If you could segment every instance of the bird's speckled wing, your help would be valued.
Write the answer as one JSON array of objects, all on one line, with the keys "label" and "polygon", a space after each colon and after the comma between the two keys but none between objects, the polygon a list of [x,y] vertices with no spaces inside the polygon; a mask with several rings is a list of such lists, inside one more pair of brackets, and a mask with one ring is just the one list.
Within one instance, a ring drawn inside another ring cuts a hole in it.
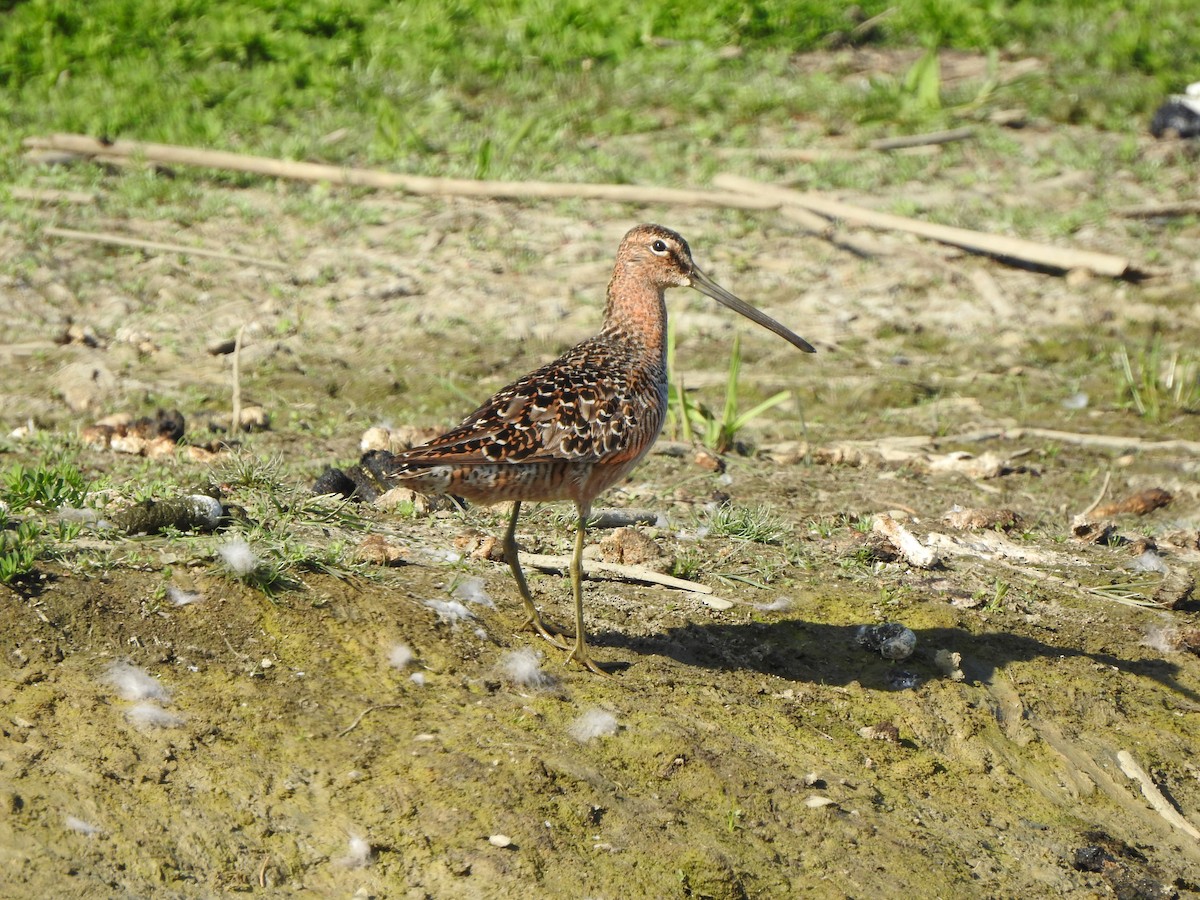
[{"label": "bird's speckled wing", "polygon": [[659,384],[634,383],[646,379],[645,371],[615,347],[593,338],[503,389],[453,429],[442,436],[397,456],[398,464],[459,465],[513,464],[563,461],[619,463],[640,455],[660,430],[665,402],[659,402]]}]

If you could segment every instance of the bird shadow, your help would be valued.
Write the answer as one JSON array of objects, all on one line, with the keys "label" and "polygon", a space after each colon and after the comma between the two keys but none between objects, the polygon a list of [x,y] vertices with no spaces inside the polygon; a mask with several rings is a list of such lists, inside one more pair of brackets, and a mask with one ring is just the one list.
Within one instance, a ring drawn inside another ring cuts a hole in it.
[{"label": "bird shadow", "polygon": [[1153,680],[1199,704],[1200,694],[1179,682],[1181,666],[1169,660],[1157,658],[1127,659],[1108,652],[1094,652],[1050,644],[1033,638],[1005,632],[975,633],[959,628],[914,629],[918,646],[912,657],[895,663],[864,647],[857,638],[859,625],[834,625],[787,618],[773,623],[690,623],[655,634],[634,637],[611,631],[592,636],[597,647],[622,648],[636,655],[666,657],[692,667],[724,671],[754,671],[792,681],[834,685],[858,684],[869,689],[896,690],[931,680],[951,677],[934,659],[939,649],[962,654],[962,672],[969,681],[990,683],[998,670],[1010,663],[1044,659],[1085,657],[1099,664]]}]

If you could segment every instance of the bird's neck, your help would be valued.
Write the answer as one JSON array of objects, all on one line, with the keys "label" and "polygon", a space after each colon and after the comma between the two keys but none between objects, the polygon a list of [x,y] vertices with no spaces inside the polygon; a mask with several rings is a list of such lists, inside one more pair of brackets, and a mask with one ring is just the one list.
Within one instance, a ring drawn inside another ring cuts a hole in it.
[{"label": "bird's neck", "polygon": [[666,309],[663,289],[626,275],[619,267],[609,284],[603,328],[603,332],[624,342],[646,357],[648,362],[665,362],[666,342]]}]

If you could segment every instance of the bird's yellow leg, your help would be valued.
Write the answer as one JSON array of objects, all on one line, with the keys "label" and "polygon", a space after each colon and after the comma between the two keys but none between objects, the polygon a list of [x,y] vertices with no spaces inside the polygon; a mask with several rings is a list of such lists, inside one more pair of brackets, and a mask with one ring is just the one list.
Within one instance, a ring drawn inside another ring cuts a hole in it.
[{"label": "bird's yellow leg", "polygon": [[575,545],[570,565],[570,573],[575,612],[576,633],[574,646],[567,657],[572,659],[594,673],[608,677],[612,677],[592,659],[586,645],[586,637],[583,616],[582,575],[582,556],[585,540],[586,525],[590,514],[590,507],[586,505],[579,505]]},{"label": "bird's yellow leg", "polygon": [[519,590],[528,617],[522,626],[522,630],[533,630],[560,649],[570,649],[570,645],[563,639],[571,637],[560,629],[544,621],[533,601],[520,564],[515,535],[521,505],[521,501],[514,501],[511,517],[505,533],[503,546],[505,555]]}]

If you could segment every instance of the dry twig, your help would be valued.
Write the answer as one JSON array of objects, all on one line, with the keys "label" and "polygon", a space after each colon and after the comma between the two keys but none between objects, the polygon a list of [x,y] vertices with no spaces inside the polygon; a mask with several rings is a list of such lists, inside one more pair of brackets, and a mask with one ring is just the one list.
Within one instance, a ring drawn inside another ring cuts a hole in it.
[{"label": "dry twig", "polygon": [[95,193],[46,188],[30,188],[19,186],[13,186],[8,189],[14,199],[28,201],[34,203],[67,203],[79,205],[94,205],[99,198]]},{"label": "dry twig", "polygon": [[1147,773],[1136,761],[1128,751],[1120,750],[1117,755],[1118,762],[1123,772],[1131,779],[1139,782],[1143,795],[1153,808],[1170,824],[1196,840],[1200,840],[1200,832],[1170,804]]},{"label": "dry twig", "polygon": [[[639,566],[603,562],[592,560],[583,560],[583,576],[607,575],[623,580],[655,584],[695,593],[712,594],[714,589],[706,585],[674,577]],[[570,558],[564,555],[560,556],[541,554],[521,554],[521,561],[542,571],[566,572],[570,564]]]},{"label": "dry twig", "polygon": [[238,330],[235,341],[232,362],[232,376],[231,419],[229,433],[231,438],[242,430],[241,414],[242,409],[241,402],[240,363],[244,334],[247,327],[243,324]]},{"label": "dry twig", "polygon": [[47,236],[127,247],[156,252],[172,253],[226,260],[278,270],[287,270],[291,267],[287,264],[234,254],[223,251],[137,239],[109,233],[90,232],[54,227],[47,227],[42,231]]},{"label": "dry twig", "polygon": [[915,536],[889,515],[885,514],[876,514],[873,523],[873,531],[886,537],[910,565],[925,569],[934,568],[941,562],[936,553],[921,543]]},{"label": "dry twig", "polygon": [[1200,215],[1200,201],[1181,201],[1158,204],[1151,204],[1126,207],[1116,210],[1117,215],[1124,217],[1141,219],[1179,217],[1190,215]]},{"label": "dry twig", "polygon": [[406,704],[394,703],[373,705],[363,710],[353,721],[350,725],[338,733],[338,737],[343,737],[356,728],[367,714],[377,710],[386,709],[403,708]]},{"label": "dry twig", "polygon": [[1111,471],[1106,471],[1102,485],[1098,494],[1089,506],[1075,517],[1076,522],[1083,520],[1098,507],[1106,493],[1111,480]]},{"label": "dry twig", "polygon": [[580,198],[634,203],[642,205],[654,203],[711,206],[747,209],[770,209],[779,205],[776,201],[735,193],[659,188],[653,186],[579,183],[571,184],[531,181],[509,182],[464,180],[407,175],[390,172],[293,161],[170,145],[119,140],[106,144],[85,135],[57,134],[46,137],[27,138],[23,144],[30,148],[62,150],[82,155],[132,159],[140,158],[150,162],[193,166],[251,173],[306,182],[321,182],[397,190],[416,195],[480,197],[518,199],[549,198]]},{"label": "dry twig", "polygon": [[1107,254],[1057,247],[1022,239],[925,222],[910,218],[876,211],[771,184],[766,184],[732,174],[720,174],[714,180],[714,185],[729,191],[743,191],[758,198],[775,200],[785,208],[799,207],[832,219],[838,219],[872,228],[902,231],[998,258],[1016,260],[1025,264],[1064,272],[1077,269],[1086,269],[1101,275],[1120,278],[1136,274],[1128,259]]},{"label": "dry twig", "polygon": [[749,157],[772,161],[812,163],[819,163],[857,158],[862,156],[860,151],[844,148],[785,148],[752,147],[748,148],[717,148],[714,154],[720,159],[742,159]]},{"label": "dry twig", "polygon": [[971,127],[958,128],[930,133],[877,139],[870,141],[867,146],[871,150],[885,151],[920,146],[934,145],[965,140],[975,137],[975,130]]},{"label": "dry twig", "polygon": [[1173,439],[1154,441],[1131,436],[1107,435],[1071,432],[1042,428],[1022,428],[1000,429],[984,429],[939,439],[946,442],[969,442],[1005,439],[1018,440],[1037,438],[1081,446],[1128,452],[1179,452],[1200,456],[1200,441]]}]

